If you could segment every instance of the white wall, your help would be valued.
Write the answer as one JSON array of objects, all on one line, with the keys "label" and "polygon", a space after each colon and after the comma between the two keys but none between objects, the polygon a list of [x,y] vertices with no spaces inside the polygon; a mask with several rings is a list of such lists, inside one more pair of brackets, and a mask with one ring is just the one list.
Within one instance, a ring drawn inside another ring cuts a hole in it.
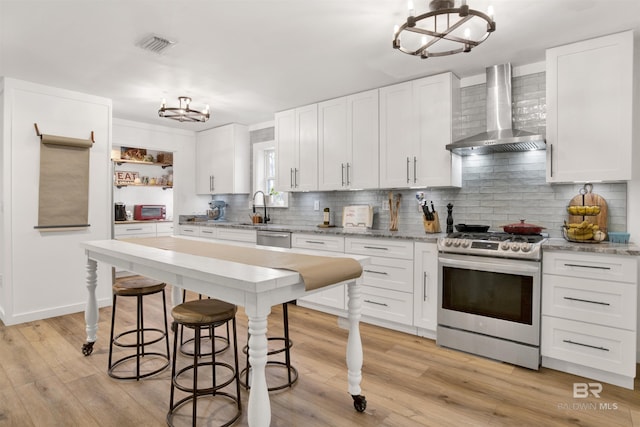
[{"label": "white wall", "polygon": [[[110,206],[109,195],[111,183],[109,160],[111,145],[111,101],[107,99],[6,78],[3,83],[2,148],[2,245],[2,296],[0,300],[2,321],[7,325],[76,312],[84,310],[87,298],[86,283],[86,258],[79,242],[110,238]],[[89,228],[77,231],[39,231],[34,228],[38,220],[38,198],[40,142],[33,124],[37,123],[42,133],[87,139],[94,131],[95,143],[90,151],[90,171]],[[98,266],[98,305],[103,306],[111,303],[111,267]]]},{"label": "white wall", "polygon": [[174,186],[172,191],[173,195],[173,215],[176,228],[179,214],[190,214],[197,211],[203,211],[207,209],[208,198],[204,198],[195,194],[195,145],[196,133],[185,126],[185,130],[155,125],[114,118],[113,123],[113,145],[134,147],[167,152],[172,152],[174,156],[173,168],[174,178]]}]

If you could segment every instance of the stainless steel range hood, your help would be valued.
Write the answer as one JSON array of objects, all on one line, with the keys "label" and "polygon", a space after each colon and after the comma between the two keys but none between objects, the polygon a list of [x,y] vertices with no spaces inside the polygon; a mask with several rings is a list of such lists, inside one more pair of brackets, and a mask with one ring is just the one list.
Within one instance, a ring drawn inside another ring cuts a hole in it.
[{"label": "stainless steel range hood", "polygon": [[502,64],[486,68],[487,91],[486,106],[487,131],[473,136],[462,139],[446,146],[447,150],[465,157],[474,154],[488,154],[496,152],[514,152],[536,150],[542,150],[546,148],[545,138],[541,135],[513,128],[512,117],[512,90],[511,86],[512,74],[511,64]]}]

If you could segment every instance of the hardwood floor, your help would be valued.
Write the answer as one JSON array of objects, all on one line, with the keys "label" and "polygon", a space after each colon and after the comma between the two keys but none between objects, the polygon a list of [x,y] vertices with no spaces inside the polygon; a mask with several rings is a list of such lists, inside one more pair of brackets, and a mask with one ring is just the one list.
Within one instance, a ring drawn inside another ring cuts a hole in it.
[{"label": "hardwood floor", "polygon": [[[368,403],[365,413],[356,412],[347,390],[345,355],[347,331],[338,327],[336,317],[291,305],[289,309],[291,338],[294,342],[292,359],[301,376],[292,389],[271,393],[272,417],[271,426],[402,426],[553,426],[568,425],[591,426],[640,426],[640,393],[604,383],[600,398],[573,398],[573,382],[589,382],[583,378],[547,369],[534,371],[438,347],[434,341],[361,323],[364,357],[362,388]],[[8,327],[0,324],[0,426],[163,426],[168,407],[170,371],[139,381],[116,381],[106,374],[111,308],[102,308],[100,312],[99,339],[91,356],[85,358],[79,350],[85,338],[84,314],[80,313]],[[119,300],[117,329],[135,322],[134,299]],[[160,299],[146,299],[145,318],[147,325],[160,321]],[[271,334],[277,334],[281,327],[281,307],[275,307],[268,323]],[[240,347],[246,343],[246,317],[241,308],[238,315],[238,336]],[[243,390],[242,399],[245,411],[248,394]],[[235,425],[246,426],[246,414]],[[244,356],[241,352],[239,365],[244,366]]]}]

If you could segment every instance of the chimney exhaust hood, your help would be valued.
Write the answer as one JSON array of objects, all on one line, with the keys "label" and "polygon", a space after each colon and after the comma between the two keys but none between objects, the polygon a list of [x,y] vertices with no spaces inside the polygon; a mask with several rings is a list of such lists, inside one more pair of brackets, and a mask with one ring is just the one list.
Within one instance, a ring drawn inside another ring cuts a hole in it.
[{"label": "chimney exhaust hood", "polygon": [[535,150],[544,150],[546,146],[545,138],[541,135],[513,128],[512,117],[512,89],[511,85],[512,75],[511,63],[491,66],[486,69],[486,100],[487,106],[486,111],[487,131],[473,136],[462,139],[446,146],[446,149],[453,153],[465,156],[476,154],[488,154],[496,152],[517,152]]}]

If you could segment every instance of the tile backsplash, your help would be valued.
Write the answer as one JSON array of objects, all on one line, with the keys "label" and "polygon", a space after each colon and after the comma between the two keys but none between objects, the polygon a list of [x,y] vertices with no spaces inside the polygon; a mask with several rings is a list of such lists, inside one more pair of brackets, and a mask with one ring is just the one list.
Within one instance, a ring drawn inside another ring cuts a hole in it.
[{"label": "tile backsplash", "polygon": [[[422,218],[416,199],[417,191],[423,191],[427,200],[432,200],[440,218],[442,230],[446,230],[447,204],[452,202],[454,224],[462,223],[490,225],[492,230],[501,230],[501,226],[522,220],[544,227],[551,237],[561,237],[561,226],[566,218],[566,205],[578,193],[584,184],[548,184],[545,179],[546,151],[516,153],[498,153],[489,155],[464,157],[462,164],[462,187],[458,189],[446,188],[429,188],[418,190],[393,190],[394,194],[402,194],[399,218],[399,231],[423,234]],[[374,229],[387,229],[389,224],[389,211],[382,209],[390,190],[366,190],[362,191],[346,191],[289,193],[289,208],[276,208],[268,210],[273,223],[297,225],[316,225],[322,223],[324,207],[329,207],[333,213],[335,224],[341,224],[342,207],[354,204],[368,204],[374,207]],[[545,135],[546,104],[544,72],[514,78],[512,83],[514,127]],[[455,140],[484,131],[486,127],[485,96],[485,84],[461,88],[461,115],[455,123],[453,132]],[[626,231],[627,183],[595,184],[592,190],[607,200],[609,211],[608,231]],[[228,220],[246,221],[250,207],[247,196],[234,195],[225,198],[228,204],[227,215]],[[261,140],[264,135],[252,135],[252,143]],[[314,210],[314,201],[319,201],[320,210]]]}]

